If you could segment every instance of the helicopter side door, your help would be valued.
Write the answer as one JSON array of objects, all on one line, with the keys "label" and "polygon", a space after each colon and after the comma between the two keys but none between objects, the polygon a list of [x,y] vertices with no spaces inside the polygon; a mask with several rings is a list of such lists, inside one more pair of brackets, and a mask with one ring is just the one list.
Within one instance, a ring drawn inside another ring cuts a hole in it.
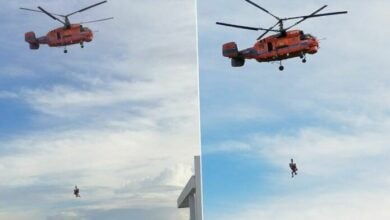
[{"label": "helicopter side door", "polygon": [[59,32],[56,32],[57,40],[61,40],[61,32],[57,31]]},{"label": "helicopter side door", "polygon": [[273,46],[272,42],[267,42],[267,44],[268,52],[272,52],[273,50]]}]

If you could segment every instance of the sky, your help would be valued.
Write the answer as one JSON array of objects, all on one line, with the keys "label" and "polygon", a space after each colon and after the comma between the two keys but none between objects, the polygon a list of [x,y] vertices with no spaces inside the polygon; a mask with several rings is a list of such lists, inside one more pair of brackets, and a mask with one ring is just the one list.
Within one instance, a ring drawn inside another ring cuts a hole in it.
[{"label": "sky", "polygon": [[[0,219],[16,220],[53,219],[137,219],[188,220],[188,210],[176,208],[176,199],[193,173],[193,157],[200,154],[199,133],[198,75],[197,73],[195,1],[167,0],[160,1],[146,0],[123,1],[119,0],[109,0],[108,3],[70,17],[71,22],[87,21],[114,16],[113,20],[85,25],[95,31],[94,40],[82,49],[77,45],[68,47],[68,54],[63,54],[63,48],[51,48],[43,44],[38,51],[30,50],[24,39],[24,32],[34,31],[38,37],[62,25],[43,14],[19,10],[19,7],[35,8],[39,5],[50,12],[65,14],[98,2],[91,0],[80,1],[72,0],[61,0],[55,1],[35,0],[25,1],[3,1],[0,9],[2,33],[0,37],[0,110]],[[73,189],[76,184],[80,189],[81,199],[74,198]]]},{"label": "sky", "polygon": [[[387,48],[390,20],[388,14],[389,2],[384,0],[364,1],[319,1],[315,0],[297,1],[254,1],[279,17],[306,15],[327,4],[326,12],[347,10],[348,14],[306,20],[296,27],[320,39],[320,50],[316,55],[308,55],[305,65],[297,58],[284,61],[284,71],[278,71],[278,63],[259,63],[249,59],[242,68],[231,68],[229,59],[222,56],[222,43],[236,41],[240,50],[251,47],[261,32],[238,29],[215,25],[217,21],[242,25],[267,28],[276,22],[272,17],[242,0],[229,1],[219,0],[197,0],[198,19],[202,153],[203,161],[204,219],[246,220],[269,219],[309,220],[344,219],[365,220],[371,219],[384,220],[390,218],[390,182],[388,162],[390,158],[390,97],[389,52]],[[292,179],[287,165],[293,157],[298,167],[298,176]]]}]

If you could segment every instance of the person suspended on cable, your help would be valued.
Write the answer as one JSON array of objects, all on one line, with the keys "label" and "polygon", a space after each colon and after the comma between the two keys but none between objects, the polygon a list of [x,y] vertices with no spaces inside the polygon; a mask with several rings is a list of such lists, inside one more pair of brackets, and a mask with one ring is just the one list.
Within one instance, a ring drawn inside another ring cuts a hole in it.
[{"label": "person suspended on cable", "polygon": [[299,174],[297,173],[297,169],[298,171],[296,163],[293,162],[293,159],[291,159],[291,164],[290,162],[289,166],[291,170],[291,174],[293,178],[294,176],[295,175]]},{"label": "person suspended on cable", "polygon": [[79,193],[79,189],[76,184],[74,191],[74,194],[76,198],[79,197],[81,197]]}]

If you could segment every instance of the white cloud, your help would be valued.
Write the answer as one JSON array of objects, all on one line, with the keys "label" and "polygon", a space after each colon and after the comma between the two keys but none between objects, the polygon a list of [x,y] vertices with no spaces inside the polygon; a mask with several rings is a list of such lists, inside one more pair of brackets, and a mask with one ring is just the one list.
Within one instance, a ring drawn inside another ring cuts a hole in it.
[{"label": "white cloud", "polygon": [[[163,126],[164,130],[147,128],[143,130],[132,130],[121,128],[117,130],[107,129],[88,130],[76,129],[72,131],[46,132],[36,136],[26,137],[18,141],[3,143],[4,146],[11,146],[18,153],[10,153],[0,159],[3,180],[2,187],[7,188],[17,188],[38,185],[58,186],[70,188],[62,193],[56,192],[49,192],[46,199],[41,198],[41,205],[47,205],[71,199],[65,195],[71,196],[71,187],[76,184],[82,189],[83,201],[90,203],[89,208],[109,209],[120,208],[129,208],[133,206],[154,207],[168,206],[172,207],[181,189],[185,184],[185,179],[191,177],[192,156],[198,152],[195,123],[191,126],[181,125],[170,127]],[[114,192],[129,184],[135,187],[128,187],[120,193]],[[148,185],[140,191],[139,185]],[[113,201],[107,204],[107,200]],[[170,185],[174,189],[169,189]]]},{"label": "white cloud", "polygon": [[302,167],[303,172],[313,175],[322,176],[330,176],[341,171],[346,172],[362,165],[355,163],[358,161],[364,161],[367,159],[380,156],[388,153],[387,146],[390,141],[385,133],[367,132],[348,134],[344,134],[336,132],[323,131],[315,129],[308,129],[302,131],[295,136],[290,137],[278,136],[271,138],[255,138],[254,144],[257,143],[257,148],[262,157],[267,158],[270,162],[282,167],[289,168],[285,164],[288,158],[296,156]]},{"label": "white cloud", "polygon": [[87,218],[84,218],[78,214],[74,212],[63,212],[54,216],[50,216],[46,219],[49,220],[84,220]]},{"label": "white cloud", "polygon": [[6,91],[0,91],[0,99],[11,99],[16,98],[19,96],[15,93],[14,93]]},{"label": "white cloud", "polygon": [[256,205],[249,205],[240,213],[229,213],[220,215],[220,218],[227,219],[246,219],[251,220],[258,219],[303,220],[316,219],[320,220],[331,219],[339,220],[352,219],[358,220],[369,219],[373,219],[384,220],[390,218],[390,213],[387,208],[390,204],[390,200],[385,195],[390,192],[387,190],[373,191],[365,189],[367,190],[355,191],[350,191],[331,193],[319,193],[301,196],[299,195],[289,195],[260,204]]},{"label": "white cloud", "polygon": [[16,65],[9,64],[6,66],[2,66],[0,70],[0,74],[4,76],[16,77],[25,76],[30,76],[32,75],[32,71],[26,68]]}]

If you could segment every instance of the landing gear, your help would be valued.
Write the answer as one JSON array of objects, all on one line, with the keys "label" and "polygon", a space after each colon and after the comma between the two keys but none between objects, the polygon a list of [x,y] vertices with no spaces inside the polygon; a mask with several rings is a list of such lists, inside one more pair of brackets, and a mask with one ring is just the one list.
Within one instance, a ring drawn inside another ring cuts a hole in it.
[{"label": "landing gear", "polygon": [[284,65],[283,67],[281,60],[280,63],[279,70],[282,71],[284,70]]},{"label": "landing gear", "polygon": [[302,53],[300,56],[301,60],[302,58],[302,63],[306,63],[306,54]]},{"label": "landing gear", "polygon": [[67,53],[68,51],[65,45],[64,49],[64,53]]},{"label": "landing gear", "polygon": [[84,46],[83,42],[80,42],[81,49],[82,48],[84,48]]}]

